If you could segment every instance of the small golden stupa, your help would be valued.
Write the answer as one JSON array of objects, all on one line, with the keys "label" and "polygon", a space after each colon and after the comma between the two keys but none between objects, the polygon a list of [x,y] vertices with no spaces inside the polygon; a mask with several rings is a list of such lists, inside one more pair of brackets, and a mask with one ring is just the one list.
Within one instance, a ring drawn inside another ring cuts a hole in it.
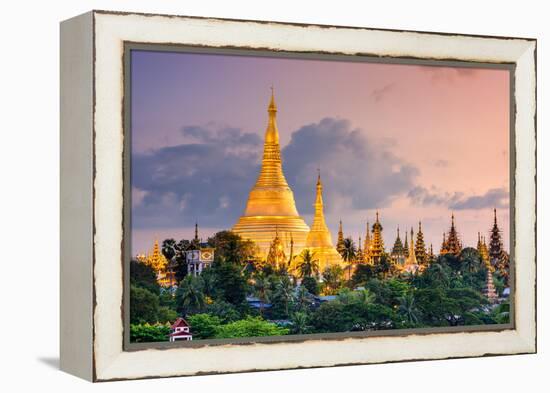
[{"label": "small golden stupa", "polygon": [[[271,98],[268,109],[268,123],[265,135],[264,149],[262,161],[261,170],[255,185],[250,192],[245,211],[231,230],[246,239],[252,240],[259,248],[261,256],[267,256],[272,241],[278,235],[283,240],[292,239],[294,243],[294,252],[299,253],[304,248],[309,230],[308,226],[297,211],[293,193],[287,182],[283,172],[279,141],[279,135],[276,120],[277,109],[272,88]],[[290,245],[286,240],[284,246],[289,249]]]},{"label": "small golden stupa", "polygon": [[322,183],[319,171],[316,187],[316,199],[314,204],[315,210],[313,221],[310,232],[308,233],[305,246],[312,252],[319,263],[319,271],[323,272],[325,268],[334,264],[344,265],[340,254],[333,245],[331,235],[324,218],[324,207],[322,195]]}]

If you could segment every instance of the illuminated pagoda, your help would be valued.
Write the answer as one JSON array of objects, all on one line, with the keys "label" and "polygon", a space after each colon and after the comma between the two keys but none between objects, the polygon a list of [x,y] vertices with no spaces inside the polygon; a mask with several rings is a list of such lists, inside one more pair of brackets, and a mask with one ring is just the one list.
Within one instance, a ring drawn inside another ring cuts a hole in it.
[{"label": "illuminated pagoda", "polygon": [[319,171],[316,187],[316,197],[314,205],[315,211],[312,225],[306,239],[305,247],[311,251],[316,257],[318,259],[320,271],[324,271],[326,267],[334,265],[343,265],[342,256],[333,245],[331,235],[325,221],[324,212],[324,207],[322,195],[323,188]]},{"label": "illuminated pagoda", "polygon": [[278,269],[286,268],[287,261],[286,257],[284,244],[279,236],[277,228],[276,227],[276,232],[275,237],[271,243],[267,257],[267,263],[274,267]]},{"label": "illuminated pagoda", "polygon": [[408,234],[409,233],[405,232],[405,241],[403,246],[403,250],[405,258],[408,258],[409,256],[409,251],[408,238]]},{"label": "illuminated pagoda", "polygon": [[410,273],[414,273],[418,271],[419,267],[418,261],[417,261],[416,257],[414,239],[414,234],[412,226],[411,228],[410,235],[410,239],[409,254],[405,261],[404,266],[403,264],[402,270]]},{"label": "illuminated pagoda", "polygon": [[158,284],[162,286],[169,286],[173,284],[173,274],[168,268],[168,261],[161,251],[158,240],[155,240],[153,247],[152,252],[144,255],[138,255],[136,258],[138,261],[150,267],[155,271]]},{"label": "illuminated pagoda", "polygon": [[382,256],[385,252],[383,239],[382,234],[383,229],[381,224],[379,220],[379,214],[380,213],[376,212],[376,220],[372,227],[372,234],[373,236],[371,242],[370,251],[370,255],[373,264],[377,264],[380,260]]},{"label": "illuminated pagoda", "polygon": [[415,254],[417,261],[418,264],[424,266],[427,264],[427,256],[422,229],[421,223],[419,220],[419,229],[417,235],[415,249]]},{"label": "illuminated pagoda", "polygon": [[371,243],[370,228],[369,221],[368,223],[367,221],[365,238],[363,248],[363,258],[365,263],[370,263],[372,262],[371,257]]},{"label": "illuminated pagoda", "polygon": [[399,265],[403,265],[406,259],[405,254],[404,247],[400,237],[399,227],[397,227],[397,236],[392,249],[391,252],[391,257],[393,262]]},{"label": "illuminated pagoda", "polygon": [[455,226],[454,217],[454,213],[452,215],[451,227],[447,235],[446,241],[444,237],[444,243],[442,246],[441,254],[450,254],[458,256],[462,250],[462,245],[457,231]]},{"label": "illuminated pagoda", "polygon": [[485,266],[488,270],[494,271],[490,263],[489,253],[488,250],[484,237],[483,238],[479,232],[478,233],[478,238],[477,247],[476,247],[481,259]]},{"label": "illuminated pagoda", "polygon": [[489,268],[486,272],[486,282],[483,291],[483,293],[487,298],[490,303],[496,303],[498,299],[498,295],[494,286],[492,274]]},{"label": "illuminated pagoda", "polygon": [[358,248],[356,252],[356,258],[355,258],[357,263],[364,263],[365,259],[364,257],[364,253],[362,249],[361,242],[361,237],[359,237],[358,246]]},{"label": "illuminated pagoda", "polygon": [[440,255],[444,255],[447,254],[447,246],[446,235],[447,234],[443,233],[443,238],[442,243],[440,249]]},{"label": "illuminated pagoda", "polygon": [[343,232],[342,222],[340,219],[339,224],[338,235],[337,240],[337,244],[336,248],[342,257],[344,255],[345,249],[344,237]]},{"label": "illuminated pagoda", "polygon": [[244,238],[253,241],[259,248],[260,255],[265,257],[268,253],[271,243],[278,234],[277,231],[293,238],[294,246],[294,253],[299,254],[304,247],[309,231],[309,227],[299,215],[296,206],[293,193],[286,180],[283,171],[279,142],[279,134],[276,121],[277,107],[272,89],[271,99],[268,108],[268,123],[265,133],[264,149],[260,173],[255,184],[250,193],[244,213],[231,230]]}]

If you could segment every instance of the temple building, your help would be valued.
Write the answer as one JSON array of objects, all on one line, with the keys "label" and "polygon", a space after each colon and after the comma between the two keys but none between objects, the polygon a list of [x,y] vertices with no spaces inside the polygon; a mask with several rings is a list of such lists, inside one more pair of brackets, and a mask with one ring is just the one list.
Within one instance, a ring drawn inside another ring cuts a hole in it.
[{"label": "temple building", "polygon": [[462,250],[462,244],[455,226],[454,215],[453,213],[451,219],[451,227],[448,233],[446,239],[444,234],[440,255],[450,254],[458,256]]},{"label": "temple building", "polygon": [[316,197],[314,205],[315,211],[312,225],[306,239],[305,247],[314,253],[319,262],[319,270],[322,272],[327,267],[335,264],[343,266],[342,256],[333,245],[331,235],[325,221],[324,212],[324,207],[322,195],[322,185],[321,178],[319,173],[316,186]]},{"label": "temple building", "polygon": [[377,264],[380,260],[385,251],[384,243],[382,235],[382,231],[383,229],[381,224],[379,220],[379,214],[380,213],[376,212],[376,220],[372,227],[372,236],[370,248],[370,257],[373,264]]},{"label": "temple building", "polygon": [[393,247],[391,252],[391,256],[392,262],[398,265],[398,266],[402,266],[404,264],[405,260],[405,256],[404,247],[400,237],[399,227],[397,227],[397,236]]},{"label": "temple building", "polygon": [[368,220],[366,226],[366,231],[363,249],[363,256],[364,262],[368,264],[371,263],[371,245],[370,226]]},{"label": "temple building", "polygon": [[486,281],[485,285],[483,289],[483,293],[487,298],[490,303],[496,303],[498,300],[498,295],[494,286],[492,274],[490,270],[487,270],[486,275]]},{"label": "temple building", "polygon": [[172,286],[174,279],[174,275],[172,271],[168,268],[168,261],[161,251],[159,245],[158,240],[155,240],[152,252],[150,253],[138,255],[136,256],[136,260],[150,267],[155,271],[158,284],[162,286]]},{"label": "temple building", "polygon": [[419,229],[417,235],[416,243],[415,247],[415,251],[417,262],[418,264],[423,265],[423,266],[427,264],[427,260],[426,247],[424,242],[424,238],[422,230],[422,225],[420,221],[419,222]]},{"label": "temple building", "polygon": [[338,235],[337,240],[337,244],[336,248],[342,257],[346,249],[345,248],[344,238],[342,222],[340,219],[339,224]]},{"label": "temple building", "polygon": [[[277,110],[273,90],[268,108],[268,122],[265,134],[264,149],[260,173],[254,186],[250,192],[244,213],[232,229],[233,232],[256,243],[260,251],[260,256],[266,257],[269,252],[270,246],[277,235],[282,234],[288,238],[293,238],[294,254],[299,254],[305,246],[309,228],[297,211],[293,193],[286,180],[283,170],[279,142],[279,134],[276,121]],[[285,252],[289,252],[290,244],[284,244]]]},{"label": "temple building", "polygon": [[419,270],[419,265],[417,260],[416,257],[414,239],[414,235],[413,228],[411,228],[410,235],[410,244],[408,254],[409,254],[405,261],[405,262],[402,269],[403,270],[410,273],[414,273]]}]

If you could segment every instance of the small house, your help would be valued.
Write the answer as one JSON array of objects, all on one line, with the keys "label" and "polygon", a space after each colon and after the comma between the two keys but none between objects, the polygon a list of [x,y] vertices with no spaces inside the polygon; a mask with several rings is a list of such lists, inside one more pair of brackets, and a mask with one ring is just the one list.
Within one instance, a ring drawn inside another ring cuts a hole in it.
[{"label": "small house", "polygon": [[192,341],[192,335],[190,331],[190,326],[186,320],[182,318],[178,318],[171,326],[171,332],[169,335],[169,341],[172,342],[184,340],[187,341]]}]

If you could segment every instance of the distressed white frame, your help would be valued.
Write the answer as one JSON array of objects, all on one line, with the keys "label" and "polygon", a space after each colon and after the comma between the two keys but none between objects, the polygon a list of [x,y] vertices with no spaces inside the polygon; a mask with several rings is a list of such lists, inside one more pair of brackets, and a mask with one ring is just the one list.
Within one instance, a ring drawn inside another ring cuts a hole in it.
[{"label": "distressed white frame", "polygon": [[[94,127],[95,176],[93,180],[95,233],[93,237],[95,307],[93,311],[93,380],[104,380],[230,372],[330,366],[348,364],[479,356],[493,354],[531,353],[536,351],[535,292],[536,268],[535,232],[536,228],[535,133],[536,41],[527,39],[511,39],[333,27],[147,15],[93,12],[93,41],[95,58],[94,85],[95,92]],[[123,219],[123,53],[125,41],[145,43],[168,43],[188,45],[250,47],[278,50],[407,57],[488,62],[516,62],[515,83],[516,112],[515,117],[516,183],[515,202],[515,329],[496,332],[470,332],[384,337],[354,338],[339,340],[310,340],[300,343],[259,343],[248,345],[226,345],[194,348],[150,349],[125,352],[123,348],[123,322],[121,316],[123,289],[122,253]]]}]

